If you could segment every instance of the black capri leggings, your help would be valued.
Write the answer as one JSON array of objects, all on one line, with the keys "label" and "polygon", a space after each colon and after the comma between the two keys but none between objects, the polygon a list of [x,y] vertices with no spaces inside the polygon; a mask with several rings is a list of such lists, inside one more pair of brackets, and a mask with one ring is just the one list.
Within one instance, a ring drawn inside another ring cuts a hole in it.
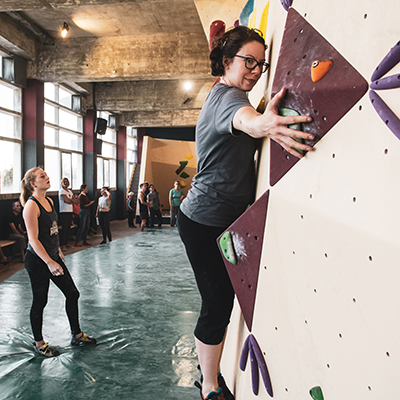
[{"label": "black capri leggings", "polygon": [[195,275],[196,280],[202,300],[202,305],[200,315],[194,333],[197,339],[208,345],[215,345],[220,344],[223,340],[226,328],[229,323],[234,301],[234,291],[216,241],[226,228],[206,226],[192,221],[179,210],[178,223],[178,229],[182,240],[185,246],[188,257]]},{"label": "black capri leggings", "polygon": [[66,266],[60,258],[56,261],[63,267],[64,275],[57,276],[53,276],[47,266],[40,257],[27,250],[25,258],[25,267],[30,277],[33,296],[33,301],[30,314],[31,324],[35,342],[43,340],[42,332],[43,316],[43,311],[47,303],[50,280],[61,290],[66,298],[65,307],[71,330],[72,335],[76,335],[81,332],[78,317],[78,299],[80,294]]},{"label": "black capri leggings", "polygon": [[99,219],[99,223],[101,227],[102,230],[103,240],[106,241],[107,236],[110,242],[112,240],[110,226],[110,217],[109,212],[99,212],[98,215]]}]

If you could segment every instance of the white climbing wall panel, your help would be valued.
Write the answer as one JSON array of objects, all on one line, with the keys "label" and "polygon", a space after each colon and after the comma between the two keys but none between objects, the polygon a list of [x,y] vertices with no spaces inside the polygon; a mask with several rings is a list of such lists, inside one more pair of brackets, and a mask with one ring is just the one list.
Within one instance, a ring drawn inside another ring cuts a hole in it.
[{"label": "white climbing wall panel", "polygon": [[[399,399],[398,374],[400,370],[400,260],[400,141],[385,125],[372,106],[367,93],[328,133],[303,160],[299,162],[273,187],[269,187],[269,141],[263,143],[258,184],[258,196],[270,188],[270,195],[252,331],[265,355],[276,399],[311,399],[309,391],[312,387],[321,386],[325,400]],[[377,65],[400,39],[400,7],[395,0],[352,2],[341,0],[330,2],[315,0],[294,0],[293,7],[359,71],[368,82]],[[239,368],[239,359],[242,346],[249,333],[236,303],[229,330],[222,365],[223,373],[237,400],[270,399],[260,379],[260,391],[257,397],[252,392],[250,365],[243,373]],[[278,0],[271,0],[266,41],[269,46],[267,58],[271,64],[271,72],[261,80],[250,96],[255,107],[264,94],[268,99],[278,57],[287,13]],[[400,117],[400,88],[378,92],[392,110]],[[256,10],[262,10],[267,2],[263,0],[255,0]],[[400,73],[400,64],[387,74]]]}]

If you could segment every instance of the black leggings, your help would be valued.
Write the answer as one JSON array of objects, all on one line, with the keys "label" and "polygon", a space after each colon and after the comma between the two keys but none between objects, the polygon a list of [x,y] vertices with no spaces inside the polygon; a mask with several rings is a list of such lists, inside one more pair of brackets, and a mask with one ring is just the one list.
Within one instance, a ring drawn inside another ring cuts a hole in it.
[{"label": "black leggings", "polygon": [[178,229],[182,240],[185,246],[188,257],[195,275],[197,284],[202,300],[202,305],[200,315],[194,332],[197,339],[205,344],[212,345],[220,344],[223,340],[226,328],[229,323],[234,301],[234,291],[228,274],[216,242],[217,238],[224,232],[226,228],[206,226],[192,221],[179,210],[178,219]]},{"label": "black leggings", "polygon": [[61,290],[66,298],[65,307],[72,334],[76,335],[81,332],[78,319],[78,299],[80,294],[66,266],[60,258],[56,261],[63,267],[64,275],[57,276],[53,276],[47,266],[40,257],[27,250],[25,258],[25,267],[30,277],[33,296],[33,301],[30,314],[31,324],[35,342],[43,340],[42,332],[43,316],[43,312],[48,300],[48,294],[50,279]]},{"label": "black leggings", "polygon": [[103,238],[103,241],[106,241],[107,236],[110,242],[112,240],[111,236],[110,225],[110,217],[109,212],[99,212],[98,214],[100,226],[101,226]]}]

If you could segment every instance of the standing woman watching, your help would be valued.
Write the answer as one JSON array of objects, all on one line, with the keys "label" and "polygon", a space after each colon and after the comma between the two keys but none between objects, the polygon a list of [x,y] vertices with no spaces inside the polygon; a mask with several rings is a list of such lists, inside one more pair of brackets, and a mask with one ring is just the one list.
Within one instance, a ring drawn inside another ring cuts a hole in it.
[{"label": "standing woman watching", "polygon": [[113,241],[112,240],[110,228],[110,217],[109,213],[111,205],[111,194],[106,186],[101,189],[101,196],[98,200],[98,205],[96,213],[96,218],[98,218],[100,225],[102,229],[103,241],[99,244],[105,244],[108,236],[109,242]]},{"label": "standing woman watching", "polygon": [[174,184],[174,188],[171,189],[169,193],[170,215],[170,226],[173,227],[175,226],[178,213],[181,202],[184,198],[185,197],[181,188],[180,183],[179,181],[175,181]]},{"label": "standing woman watching", "polygon": [[87,196],[88,190],[88,185],[82,184],[80,189],[81,191],[79,198],[80,209],[79,216],[80,223],[78,231],[76,235],[76,240],[75,247],[81,247],[80,240],[84,240],[82,244],[86,246],[90,246],[91,244],[87,242],[87,236],[89,231],[90,225],[90,208],[94,201],[94,200],[90,201]]},{"label": "standing woman watching", "polygon": [[43,310],[47,303],[50,280],[61,290],[66,298],[66,311],[72,335],[71,345],[90,344],[96,344],[96,340],[82,333],[79,325],[78,312],[78,304],[79,292],[65,264],[64,256],[59,245],[57,214],[52,200],[46,196],[46,192],[50,187],[50,179],[42,168],[34,168],[27,171],[21,183],[21,204],[25,207],[23,215],[29,240],[25,260],[25,267],[30,277],[33,296],[33,302],[30,314],[31,325],[34,337],[34,348],[36,352],[46,357],[57,357],[60,353],[45,343],[42,334]]},{"label": "standing woman watching", "polygon": [[313,139],[313,135],[289,129],[288,124],[310,122],[311,118],[306,116],[290,117],[282,117],[278,115],[277,106],[285,94],[285,88],[271,100],[263,114],[258,113],[251,105],[246,94],[251,90],[269,66],[265,61],[265,40],[255,31],[242,25],[227,32],[214,43],[214,47],[210,54],[212,75],[221,77],[221,81],[213,87],[206,99],[199,117],[196,129],[196,147],[198,159],[197,175],[193,179],[192,186],[181,206],[178,221],[179,231],[193,269],[202,300],[201,312],[194,332],[199,361],[203,377],[201,393],[203,399],[222,400],[230,400],[234,399],[219,371],[227,326],[229,323],[234,301],[234,291],[216,243],[217,238],[246,210],[247,205],[254,201],[256,178],[255,174],[254,157],[257,145],[257,139],[266,137],[272,139],[293,155],[301,158],[302,156],[295,148],[310,152],[311,147],[297,142],[292,138],[305,139]]}]

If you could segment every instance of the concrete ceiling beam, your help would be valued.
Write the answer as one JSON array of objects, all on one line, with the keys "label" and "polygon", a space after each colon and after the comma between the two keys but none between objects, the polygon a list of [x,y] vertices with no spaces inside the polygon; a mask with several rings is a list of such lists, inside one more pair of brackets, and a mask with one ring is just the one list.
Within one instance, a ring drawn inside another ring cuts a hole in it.
[{"label": "concrete ceiling beam", "polygon": [[196,126],[200,111],[201,110],[186,110],[164,111],[156,111],[152,112],[146,111],[139,111],[123,112],[122,117],[123,125],[127,126],[138,127],[179,127]]},{"label": "concrete ceiling beam", "polygon": [[34,59],[36,52],[37,44],[34,38],[30,35],[21,29],[17,22],[9,16],[5,14],[0,14],[0,47],[9,52],[20,56],[29,59]]},{"label": "concrete ceiling beam", "polygon": [[0,5],[0,12],[11,11],[31,10],[68,9],[72,8],[73,9],[77,7],[77,3],[80,6],[97,6],[118,4],[125,3],[154,3],[160,0],[79,0],[79,2],[68,0],[1,0]]},{"label": "concrete ceiling beam", "polygon": [[191,80],[190,82],[192,86],[189,90],[184,87],[185,80],[162,80],[150,81],[118,82],[96,83],[94,87],[94,96],[96,105],[96,109],[105,111],[110,110],[121,112],[134,110],[149,111],[185,109],[200,109],[207,94],[213,85],[215,78],[211,78]]},{"label": "concrete ceiling beam", "polygon": [[122,36],[91,38],[81,38],[63,41],[58,39],[55,46],[43,46],[39,49],[36,64],[32,65],[28,72],[28,77],[51,82],[59,82],[72,81],[76,82],[124,80],[175,79],[180,78],[189,79],[210,76],[208,43],[203,33],[173,33],[165,34]]}]

